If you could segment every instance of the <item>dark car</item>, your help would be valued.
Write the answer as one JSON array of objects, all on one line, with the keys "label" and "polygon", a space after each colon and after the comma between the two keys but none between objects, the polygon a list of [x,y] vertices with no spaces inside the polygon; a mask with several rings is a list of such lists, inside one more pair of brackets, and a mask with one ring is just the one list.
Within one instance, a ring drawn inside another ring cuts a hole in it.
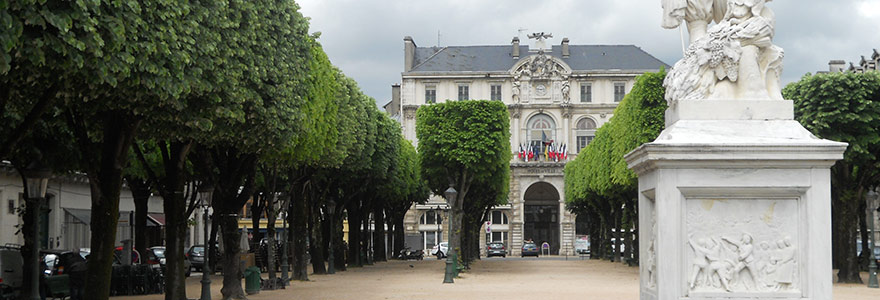
[{"label": "dark car", "polygon": [[503,243],[499,242],[493,242],[488,244],[487,245],[487,257],[498,256],[506,257],[507,252],[505,247]]},{"label": "dark car", "polygon": [[47,276],[52,275],[63,275],[68,273],[73,265],[77,263],[84,263],[85,259],[81,256],[79,251],[49,250],[41,250],[42,259],[45,264],[44,272]]},{"label": "dark car", "polygon": [[522,257],[528,256],[532,256],[539,257],[539,248],[535,245],[537,244],[533,243],[528,242],[523,244],[521,254]]},{"label": "dark car", "polygon": [[[146,264],[157,264],[164,268],[166,263],[166,257],[165,255],[166,251],[166,247],[163,246],[149,247],[146,256]],[[184,255],[184,264],[185,276],[188,277],[191,275],[191,263],[189,259]]]},{"label": "dark car", "polygon": [[201,272],[204,266],[205,262],[205,253],[206,247],[203,245],[194,245],[187,251],[185,255],[190,262],[190,266],[197,271]]}]

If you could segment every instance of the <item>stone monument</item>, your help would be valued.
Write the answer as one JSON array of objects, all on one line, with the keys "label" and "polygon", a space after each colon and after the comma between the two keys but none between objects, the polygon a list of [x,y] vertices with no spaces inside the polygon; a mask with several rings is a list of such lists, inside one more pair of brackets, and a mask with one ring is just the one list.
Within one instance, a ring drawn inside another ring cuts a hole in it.
[{"label": "stone monument", "polygon": [[666,113],[666,128],[655,141],[643,145],[626,156],[627,163],[639,176],[639,221],[643,230],[639,231],[641,299],[679,300],[738,299],[831,299],[830,167],[843,157],[847,144],[816,138],[794,120],[792,101],[782,99],[779,81],[784,50],[772,43],[775,18],[765,0],[662,0],[664,27],[673,28],[685,21],[691,38],[684,56],[668,74],[664,83],[669,107]]}]

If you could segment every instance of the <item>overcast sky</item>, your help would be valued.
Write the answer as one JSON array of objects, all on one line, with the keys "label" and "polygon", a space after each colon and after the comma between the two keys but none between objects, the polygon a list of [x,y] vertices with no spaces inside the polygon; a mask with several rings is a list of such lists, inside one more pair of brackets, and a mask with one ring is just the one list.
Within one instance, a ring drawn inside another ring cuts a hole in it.
[{"label": "overcast sky", "polygon": [[[636,45],[671,66],[683,55],[679,30],[668,30],[660,27],[661,9],[659,0],[554,0],[550,1],[494,0],[300,0],[301,12],[311,19],[311,32],[321,31],[320,41],[333,64],[341,68],[346,75],[355,79],[366,94],[374,98],[380,106],[390,101],[390,85],[400,82],[403,69],[403,36],[412,36],[419,47],[437,46],[439,33],[439,46],[484,45],[507,45],[523,29],[520,39],[534,47],[533,41],[525,37],[531,32],[550,32],[555,37],[547,43],[557,45],[567,36],[573,45],[604,44]],[[873,49],[880,49],[880,0],[777,0],[767,4],[776,12],[777,20],[775,43],[785,49],[783,84],[796,81],[806,73],[827,70],[829,59],[839,59],[857,63],[862,55],[869,57]]]}]

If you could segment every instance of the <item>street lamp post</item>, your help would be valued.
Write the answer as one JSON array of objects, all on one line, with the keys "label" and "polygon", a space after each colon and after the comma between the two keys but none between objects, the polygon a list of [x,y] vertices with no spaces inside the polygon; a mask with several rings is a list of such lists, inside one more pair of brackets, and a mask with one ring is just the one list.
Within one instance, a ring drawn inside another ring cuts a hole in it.
[{"label": "street lamp post", "polygon": [[24,176],[27,190],[27,207],[31,212],[31,231],[29,235],[32,237],[33,241],[31,249],[31,256],[30,260],[31,266],[31,280],[30,299],[35,300],[40,300],[39,283],[40,274],[39,253],[40,246],[39,235],[39,206],[46,193],[49,178],[51,175],[51,169],[42,164],[39,160],[36,160],[22,170],[22,175]]},{"label": "street lamp post", "polygon": [[335,201],[331,198],[328,198],[325,205],[328,210],[330,228],[329,233],[329,240],[328,257],[329,255],[328,264],[328,274],[335,274],[335,262],[334,249],[335,245],[334,234],[335,229],[334,216],[336,205]]},{"label": "street lamp post", "polygon": [[[447,254],[446,267],[445,271],[445,275],[443,283],[454,283],[455,269],[454,260],[457,259],[454,248],[451,253]],[[457,195],[457,191],[451,186],[444,192],[448,204],[454,204]],[[453,220],[452,215],[455,212],[450,210],[450,214],[448,218],[450,227],[449,230],[450,234],[456,228],[452,228],[452,224],[451,220]],[[452,245],[448,245],[450,246],[446,249],[450,249]]]},{"label": "street lamp post", "polygon": [[[877,265],[873,253],[869,253],[869,273],[868,288],[880,288],[880,285],[878,285],[877,270]],[[875,228],[873,211],[874,211],[872,202],[871,205],[868,205],[868,219],[871,227],[870,228],[869,245],[872,245],[872,252],[874,247],[876,247],[876,243],[874,230]]]},{"label": "street lamp post", "polygon": [[205,245],[205,260],[202,275],[201,284],[202,284],[200,300],[211,300],[211,290],[210,292],[211,281],[210,277],[211,271],[210,260],[211,262],[211,249],[213,248],[209,241],[209,228],[208,224],[209,220],[209,210],[211,203],[213,191],[213,187],[209,184],[203,184],[199,189],[199,194],[204,211],[203,214],[203,221]]},{"label": "street lamp post", "polygon": [[287,225],[287,218],[288,216],[286,207],[282,212],[282,216],[283,226],[285,230],[283,236],[282,251],[282,255],[281,272],[282,270],[281,278],[284,287],[289,286],[289,268],[290,268],[288,260],[289,260],[287,246],[288,248],[288,243],[289,229]]}]

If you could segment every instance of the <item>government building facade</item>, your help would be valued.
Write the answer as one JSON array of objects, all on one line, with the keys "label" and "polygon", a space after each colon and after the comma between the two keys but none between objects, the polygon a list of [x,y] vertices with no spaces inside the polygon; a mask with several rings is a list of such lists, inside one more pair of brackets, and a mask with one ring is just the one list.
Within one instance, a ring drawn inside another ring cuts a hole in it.
[{"label": "government building facade", "polygon": [[[552,35],[538,33],[529,35],[534,41],[534,48],[521,44],[518,38],[513,39],[511,45],[419,47],[411,37],[404,37],[404,67],[401,84],[392,86],[393,99],[385,109],[399,114],[405,138],[417,145],[415,113],[420,106],[443,102],[475,99],[501,101],[507,105],[510,114],[511,148],[515,152],[510,163],[511,175],[508,204],[495,207],[489,212],[488,221],[482,227],[481,246],[491,241],[504,242],[509,255],[519,256],[523,241],[531,240],[540,246],[546,242],[551,254],[574,255],[574,240],[582,233],[576,230],[577,217],[565,209],[564,166],[589,144],[595,135],[596,129],[609,120],[616,106],[633,87],[635,77],[646,72],[655,72],[668,65],[634,45],[571,45],[566,37],[557,45],[546,47],[546,40]],[[445,199],[434,195],[426,203],[413,205],[405,219],[407,247],[430,250],[435,244],[447,241],[446,220],[447,209]],[[526,155],[518,155],[523,148]]]}]

